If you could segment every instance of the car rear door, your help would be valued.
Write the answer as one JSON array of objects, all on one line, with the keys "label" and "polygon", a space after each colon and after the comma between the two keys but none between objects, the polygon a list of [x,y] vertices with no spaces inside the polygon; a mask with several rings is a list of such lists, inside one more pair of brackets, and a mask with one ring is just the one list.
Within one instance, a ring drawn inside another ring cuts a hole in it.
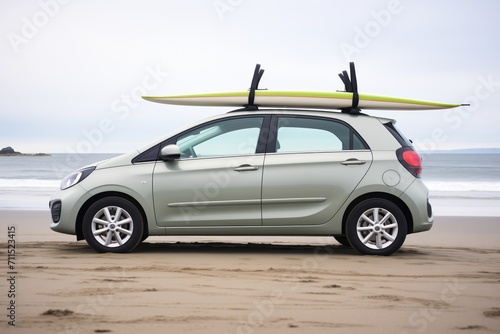
[{"label": "car rear door", "polygon": [[262,188],[262,217],[264,226],[303,225],[317,225],[325,223],[333,217],[365,175],[372,163],[372,154],[368,147],[355,131],[347,124],[336,119],[307,116],[273,116],[270,133],[270,146],[265,158]]}]

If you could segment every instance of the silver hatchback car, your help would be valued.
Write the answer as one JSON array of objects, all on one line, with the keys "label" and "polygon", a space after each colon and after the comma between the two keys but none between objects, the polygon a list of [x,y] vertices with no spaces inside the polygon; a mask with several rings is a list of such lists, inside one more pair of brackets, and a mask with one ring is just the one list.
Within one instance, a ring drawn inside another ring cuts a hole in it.
[{"label": "silver hatchback car", "polygon": [[149,236],[170,235],[323,236],[332,236],[339,242],[363,254],[389,255],[399,250],[408,234],[430,230],[434,221],[427,189],[419,177],[422,167],[420,158],[410,143],[394,126],[394,120],[359,114],[350,114],[328,111],[280,110],[239,110],[211,118],[166,136],[143,148],[76,171],[63,180],[60,189],[50,201],[52,219],[51,230],[76,235],[78,241],[84,239],[97,252],[129,252]]}]

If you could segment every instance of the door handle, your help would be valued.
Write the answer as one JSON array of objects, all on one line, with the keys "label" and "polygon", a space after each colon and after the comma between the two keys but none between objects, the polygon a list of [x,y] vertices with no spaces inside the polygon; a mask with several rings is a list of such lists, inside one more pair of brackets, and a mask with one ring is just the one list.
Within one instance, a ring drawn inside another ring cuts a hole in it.
[{"label": "door handle", "polygon": [[354,158],[350,158],[340,163],[347,166],[352,165],[362,165],[366,163],[367,162],[363,160],[359,160]]},{"label": "door handle", "polygon": [[259,167],[257,166],[253,166],[246,164],[238,167],[234,168],[234,171],[242,172],[247,171],[254,171],[259,169]]}]

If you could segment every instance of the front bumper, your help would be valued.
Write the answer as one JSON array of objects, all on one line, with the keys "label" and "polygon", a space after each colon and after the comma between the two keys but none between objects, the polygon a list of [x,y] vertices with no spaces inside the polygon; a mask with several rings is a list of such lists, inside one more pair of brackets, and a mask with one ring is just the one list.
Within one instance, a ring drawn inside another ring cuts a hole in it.
[{"label": "front bumper", "polygon": [[70,188],[64,190],[60,190],[53,196],[49,202],[49,207],[51,211],[52,221],[50,228],[54,231],[67,234],[76,235],[77,233],[76,228],[76,224],[79,211],[82,206],[89,197],[88,192],[79,185],[78,184]]}]

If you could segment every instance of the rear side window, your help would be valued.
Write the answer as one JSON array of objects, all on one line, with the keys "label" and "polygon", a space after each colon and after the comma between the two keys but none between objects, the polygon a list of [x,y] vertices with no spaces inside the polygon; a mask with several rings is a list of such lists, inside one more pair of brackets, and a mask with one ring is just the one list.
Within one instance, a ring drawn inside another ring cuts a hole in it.
[{"label": "rear side window", "polygon": [[384,125],[388,130],[403,147],[405,146],[412,147],[412,142],[403,135],[395,126],[393,122],[387,122],[389,123],[385,123]]},{"label": "rear side window", "polygon": [[347,125],[338,121],[327,119],[299,117],[279,117],[277,127],[277,133],[276,152],[281,153],[331,151],[356,150],[368,149],[358,135]]}]

